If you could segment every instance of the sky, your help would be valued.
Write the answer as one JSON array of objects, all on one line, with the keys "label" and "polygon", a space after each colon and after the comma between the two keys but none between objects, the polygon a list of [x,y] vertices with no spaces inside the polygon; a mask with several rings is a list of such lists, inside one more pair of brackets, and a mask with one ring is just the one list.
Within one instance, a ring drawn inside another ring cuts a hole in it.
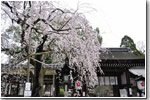
[{"label": "sky", "polygon": [[[85,16],[89,21],[90,25],[94,28],[99,27],[100,31],[100,35],[104,38],[103,39],[102,47],[119,47],[121,43],[121,40],[125,34],[131,37],[134,41],[136,43],[139,45],[142,41],[146,47],[146,0],[52,0],[55,1],[57,5],[64,8],[75,9],[79,8],[79,12],[84,14]],[[1,57],[7,58],[6,55],[2,54],[1,53]],[[5,25],[0,24],[3,26]],[[5,62],[8,60],[4,61]]]},{"label": "sky", "polygon": [[137,46],[140,42],[144,42],[145,47],[146,45],[146,0],[57,0],[55,1],[59,1],[62,6],[76,9],[78,5],[79,7],[79,12],[83,13],[89,21],[93,28],[99,27],[100,31],[100,34],[103,38],[103,42],[102,47],[119,47],[121,43],[121,40],[125,34],[126,35],[130,36],[133,39],[135,43],[138,43]]}]

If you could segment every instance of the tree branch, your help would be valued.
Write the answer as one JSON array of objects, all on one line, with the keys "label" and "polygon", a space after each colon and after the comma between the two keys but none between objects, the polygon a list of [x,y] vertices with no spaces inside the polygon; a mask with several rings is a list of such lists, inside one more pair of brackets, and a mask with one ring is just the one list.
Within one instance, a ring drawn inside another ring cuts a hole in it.
[{"label": "tree branch", "polygon": [[20,53],[21,51],[22,53],[22,50],[16,51],[9,48],[1,48],[1,51],[4,52],[12,52],[16,54]]},{"label": "tree branch", "polygon": [[59,12],[60,10],[63,14],[64,12],[62,9],[58,8],[57,8],[53,10],[49,15],[47,19],[48,20],[49,20],[52,14],[53,13],[58,10]]},{"label": "tree branch", "polygon": [[31,1],[29,1],[29,6],[31,9]]},{"label": "tree branch", "polygon": [[13,14],[13,10],[11,9],[13,9],[12,5],[11,7],[7,1],[2,1],[2,3],[8,7]]},{"label": "tree branch", "polygon": [[[42,19],[38,18],[37,20],[33,22],[34,25],[38,24],[37,23],[41,21],[48,25],[49,25],[49,27],[54,31],[58,31],[56,32],[61,31],[66,31],[70,30],[70,28],[64,29],[63,28],[71,19],[71,17],[68,21],[67,20],[65,24],[62,25],[64,26],[60,27],[62,28],[56,29],[51,25],[44,19]],[[36,30],[35,27],[34,30]]]}]

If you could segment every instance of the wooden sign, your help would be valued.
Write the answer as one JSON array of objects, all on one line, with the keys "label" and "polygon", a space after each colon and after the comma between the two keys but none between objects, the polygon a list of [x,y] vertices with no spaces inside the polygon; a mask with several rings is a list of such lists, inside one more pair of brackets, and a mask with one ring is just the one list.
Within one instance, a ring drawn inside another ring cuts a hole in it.
[{"label": "wooden sign", "polygon": [[30,91],[31,87],[31,83],[29,82],[28,81],[25,85],[25,90],[26,90]]}]

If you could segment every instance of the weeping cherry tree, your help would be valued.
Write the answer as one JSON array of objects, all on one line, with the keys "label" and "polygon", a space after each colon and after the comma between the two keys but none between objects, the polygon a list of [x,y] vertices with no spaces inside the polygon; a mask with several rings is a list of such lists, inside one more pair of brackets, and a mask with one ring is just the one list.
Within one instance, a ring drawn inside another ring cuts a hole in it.
[{"label": "weeping cherry tree", "polygon": [[[2,1],[1,6],[3,16],[7,16],[11,21],[13,25],[18,27],[19,31],[15,30],[14,34],[13,34],[15,38],[12,38],[14,42],[21,44],[16,46],[12,46],[7,45],[9,41],[6,41],[7,35],[5,31],[3,35],[2,36],[2,47],[1,51],[10,52],[12,52],[11,57],[14,60],[10,60],[14,65],[10,67],[16,66],[19,62],[27,60],[29,56],[31,57],[29,62],[34,66],[35,73],[33,92],[33,94],[40,85],[39,80],[39,75],[42,65],[43,61],[45,60],[43,56],[45,54],[40,52],[48,52],[53,51],[57,52],[60,56],[59,55],[60,60],[62,58],[64,53],[66,55],[64,56],[69,58],[69,68],[73,69],[78,68],[76,69],[80,74],[81,72],[81,80],[82,82],[83,78],[88,82],[90,86],[94,87],[97,83],[97,77],[96,70],[98,66],[100,70],[102,73],[102,71],[99,64],[100,57],[99,59],[100,51],[99,53],[100,47],[100,45],[98,40],[97,35],[90,25],[89,25],[88,21],[83,14],[78,12],[79,8],[75,9],[77,10],[73,10],[62,8],[58,8],[51,2],[45,1],[47,2],[31,1]],[[35,55],[34,58],[29,55],[40,53],[42,54],[38,55]],[[48,67],[52,67],[50,66],[45,66]],[[31,48],[28,47],[30,46]]]}]

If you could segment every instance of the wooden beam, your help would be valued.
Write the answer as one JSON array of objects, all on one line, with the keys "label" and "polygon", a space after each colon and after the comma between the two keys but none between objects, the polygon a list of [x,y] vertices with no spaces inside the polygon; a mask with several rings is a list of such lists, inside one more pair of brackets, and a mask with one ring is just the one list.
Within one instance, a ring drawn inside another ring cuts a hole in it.
[{"label": "wooden beam", "polygon": [[48,53],[64,53],[65,55],[65,52],[63,51],[57,51],[57,52],[53,50],[50,51],[42,52],[30,54],[29,56],[42,55]]}]

